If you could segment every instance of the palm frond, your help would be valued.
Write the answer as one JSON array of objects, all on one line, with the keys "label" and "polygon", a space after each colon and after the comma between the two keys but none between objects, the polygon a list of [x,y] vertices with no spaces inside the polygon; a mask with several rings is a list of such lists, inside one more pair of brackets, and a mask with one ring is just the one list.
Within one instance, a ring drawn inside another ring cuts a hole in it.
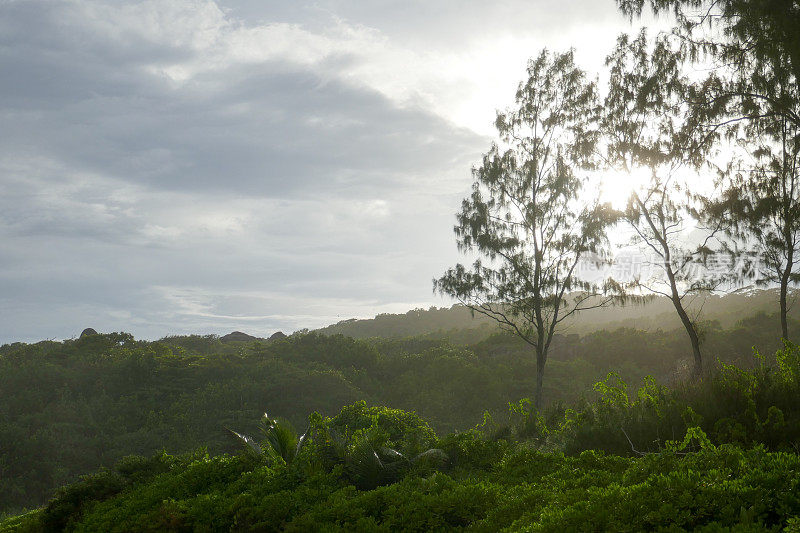
[{"label": "palm frond", "polygon": [[252,438],[246,435],[237,432],[229,428],[225,428],[233,435],[244,445],[246,449],[258,455],[263,455],[263,450],[259,444]]},{"label": "palm frond", "polygon": [[348,455],[346,463],[346,469],[353,483],[360,489],[372,489],[384,483],[386,473],[383,463],[374,448],[366,441],[361,441],[355,445]]},{"label": "palm frond", "polygon": [[291,424],[287,420],[281,419],[271,419],[265,414],[262,420],[262,430],[265,436],[270,449],[271,455],[275,458],[279,458],[287,464],[292,462],[298,449],[298,440],[297,433]]},{"label": "palm frond", "polygon": [[310,430],[310,426],[297,440],[297,444],[295,450],[294,456],[296,457],[298,456],[301,449],[305,443],[306,443],[308,434]]}]

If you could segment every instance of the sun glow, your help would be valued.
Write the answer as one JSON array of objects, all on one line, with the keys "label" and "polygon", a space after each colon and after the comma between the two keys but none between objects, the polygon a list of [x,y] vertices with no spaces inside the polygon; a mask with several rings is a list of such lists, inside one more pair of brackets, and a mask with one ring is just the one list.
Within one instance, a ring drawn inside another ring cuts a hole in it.
[{"label": "sun glow", "polygon": [[601,201],[611,203],[612,207],[619,209],[623,209],[627,204],[629,198],[632,193],[640,190],[649,183],[652,173],[650,169],[645,167],[637,167],[630,172],[609,170],[599,173],[598,178],[598,185],[600,192]]}]

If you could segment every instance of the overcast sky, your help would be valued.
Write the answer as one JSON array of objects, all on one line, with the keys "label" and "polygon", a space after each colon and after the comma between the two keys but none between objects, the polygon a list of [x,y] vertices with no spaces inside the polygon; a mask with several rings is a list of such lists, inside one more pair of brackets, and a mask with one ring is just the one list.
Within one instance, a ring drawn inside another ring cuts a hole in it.
[{"label": "overcast sky", "polygon": [[597,72],[619,32],[633,29],[610,0],[396,0],[348,1],[180,0],[135,2],[0,0],[0,342],[71,338],[87,326],[102,331],[129,331],[139,338],[157,338],[169,334],[246,332],[257,335],[317,327],[348,318],[452,303],[431,293],[431,279],[459,260],[452,231],[454,215],[471,184],[470,167],[490,145],[495,110],[510,104],[528,58],[545,46],[558,51],[574,46],[579,64]]}]

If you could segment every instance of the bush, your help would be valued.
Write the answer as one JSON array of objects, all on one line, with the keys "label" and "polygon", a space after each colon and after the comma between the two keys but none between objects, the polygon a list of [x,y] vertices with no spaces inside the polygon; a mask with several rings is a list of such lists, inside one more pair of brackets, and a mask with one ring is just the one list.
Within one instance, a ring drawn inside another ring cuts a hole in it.
[{"label": "bush", "polygon": [[85,507],[92,503],[105,500],[121,492],[125,485],[125,481],[119,473],[106,470],[83,478],[78,482],[58,490],[55,497],[45,508],[41,516],[41,523],[46,531],[57,531],[65,529],[68,525],[80,519]]},{"label": "bush", "polygon": [[328,421],[329,427],[343,435],[351,435],[375,426],[386,434],[385,445],[399,450],[406,454],[417,454],[431,447],[435,441],[436,436],[432,428],[415,413],[384,407],[367,407],[366,402],[362,401],[344,407],[339,414]]},{"label": "bush", "polygon": [[[61,505],[81,501],[82,512],[62,515],[62,521],[53,521],[55,509],[2,523],[0,530],[32,531],[68,527],[80,531],[164,531],[221,530],[300,531],[323,530],[422,531],[466,528],[482,531],[512,530],[557,531],[732,530],[736,531],[775,530],[796,524],[800,511],[800,456],[768,451],[761,447],[746,450],[730,445],[705,447],[694,453],[683,454],[677,449],[630,459],[588,450],[576,456],[542,452],[526,445],[507,445],[494,464],[478,469],[479,460],[471,462],[473,468],[426,476],[410,475],[395,483],[362,491],[342,481],[340,470],[303,477],[282,465],[271,467],[234,457],[206,457],[186,462],[182,459],[159,456],[152,462],[180,464],[143,482],[118,492],[120,475],[106,472],[76,484],[62,493]],[[471,433],[444,437],[457,448],[497,452],[501,443],[482,440]],[[689,439],[702,435],[697,432],[688,432]]]}]

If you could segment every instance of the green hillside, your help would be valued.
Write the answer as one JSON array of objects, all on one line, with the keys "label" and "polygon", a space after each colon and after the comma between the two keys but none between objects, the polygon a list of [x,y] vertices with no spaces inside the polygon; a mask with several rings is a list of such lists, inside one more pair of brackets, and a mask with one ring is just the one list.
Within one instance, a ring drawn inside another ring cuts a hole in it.
[{"label": "green hillside", "polygon": [[[440,434],[470,429],[482,421],[485,412],[504,417],[510,403],[531,396],[537,376],[530,348],[513,336],[497,333],[469,346],[459,346],[425,336],[400,339],[352,339],[341,335],[299,334],[271,341],[225,342],[214,336],[168,337],[155,342],[138,341],[126,333],[93,335],[61,342],[17,343],[0,347],[0,394],[6,400],[0,404],[0,512],[14,512],[46,503],[55,489],[101,467],[110,467],[127,454],[150,455],[164,449],[168,454],[183,454],[203,447],[213,454],[234,452],[238,446],[225,427],[252,432],[263,411],[286,418],[301,429],[311,412],[333,417],[343,406],[359,401],[417,412]],[[688,345],[682,330],[644,330],[625,328],[559,336],[554,343],[545,381],[545,397],[553,408],[574,404],[592,393],[592,385],[614,370],[628,383],[640,383],[647,374],[665,385],[679,383],[688,375]],[[709,361],[719,359],[748,368],[754,366],[751,345],[769,356],[779,347],[777,318],[761,313],[726,329],[715,323],[705,324],[704,345]]]},{"label": "green hillside", "polygon": [[177,456],[161,453],[148,457],[130,457],[64,488],[43,509],[0,521],[0,531],[217,531],[240,530],[269,531],[423,531],[447,529],[482,531],[590,531],[611,530],[796,531],[800,525],[800,457],[795,453],[800,437],[800,349],[791,345],[777,354],[774,367],[761,360],[752,372],[726,365],[696,385],[669,389],[647,379],[638,390],[630,388],[614,373],[594,386],[595,400],[578,402],[573,409],[552,408],[542,415],[530,410],[527,402],[514,403],[502,419],[485,415],[481,424],[469,431],[437,435],[425,421],[412,413],[355,402],[331,418],[312,413],[303,438],[285,422],[271,421],[264,425],[261,444],[252,443],[236,455],[208,455],[203,451]]}]

